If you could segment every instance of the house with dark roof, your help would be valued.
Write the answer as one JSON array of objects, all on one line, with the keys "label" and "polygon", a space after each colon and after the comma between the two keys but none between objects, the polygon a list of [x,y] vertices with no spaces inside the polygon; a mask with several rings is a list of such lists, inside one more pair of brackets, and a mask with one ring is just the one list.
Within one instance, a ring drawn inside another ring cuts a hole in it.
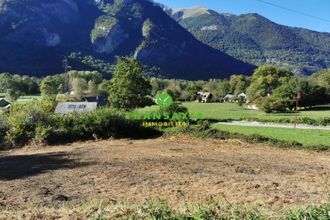
[{"label": "house with dark roof", "polygon": [[208,92],[203,92],[201,91],[197,93],[197,100],[196,100],[197,102],[206,103],[210,102],[213,96],[212,93]]},{"label": "house with dark roof", "polygon": [[232,94],[228,94],[222,99],[224,103],[225,102],[234,102],[236,97],[237,96]]},{"label": "house with dark roof", "polygon": [[0,109],[6,109],[10,108],[11,104],[9,101],[4,98],[0,98]]},{"label": "house with dark roof", "polygon": [[87,102],[97,102],[98,104],[98,106],[103,106],[107,104],[108,100],[109,99],[105,96],[85,96],[87,97],[83,97],[82,100],[82,101]]}]

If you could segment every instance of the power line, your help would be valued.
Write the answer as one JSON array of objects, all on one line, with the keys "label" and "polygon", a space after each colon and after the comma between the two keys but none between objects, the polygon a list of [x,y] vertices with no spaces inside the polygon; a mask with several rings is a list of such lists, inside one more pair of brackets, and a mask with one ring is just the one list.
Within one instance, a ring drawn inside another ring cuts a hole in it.
[{"label": "power line", "polygon": [[264,0],[255,0],[260,2],[262,3],[270,5],[281,9],[296,13],[302,15],[306,16],[319,20],[326,22],[330,22],[330,20],[316,16],[300,11],[293,9],[292,9],[279,5],[269,2],[268,2]]}]

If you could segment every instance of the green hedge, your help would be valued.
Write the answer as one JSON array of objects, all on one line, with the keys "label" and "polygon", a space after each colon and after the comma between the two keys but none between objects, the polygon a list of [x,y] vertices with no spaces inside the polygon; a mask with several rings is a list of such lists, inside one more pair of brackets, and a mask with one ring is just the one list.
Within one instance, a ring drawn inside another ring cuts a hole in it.
[{"label": "green hedge", "polygon": [[0,142],[8,148],[13,148],[25,145],[32,141],[48,144],[55,144],[87,140],[108,138],[112,137],[119,138],[146,138],[158,136],[162,134],[160,131],[150,128],[146,128],[142,127],[140,122],[127,120],[119,113],[108,108],[99,109],[91,113],[74,113],[65,115],[53,114],[55,104],[51,98],[45,100],[35,101],[24,106],[18,105],[12,107],[11,111],[7,114],[5,127],[0,127],[0,133],[1,135]]},{"label": "green hedge", "polygon": [[38,126],[36,130],[36,139],[42,142],[49,144],[70,142],[83,140],[100,139],[113,137],[116,138],[135,138],[133,139],[149,138],[162,135],[160,132],[151,128],[147,128],[141,127],[141,123],[137,121],[129,121],[119,114],[109,109],[101,109],[89,114],[81,114],[57,115],[53,115],[49,117],[48,123]]}]

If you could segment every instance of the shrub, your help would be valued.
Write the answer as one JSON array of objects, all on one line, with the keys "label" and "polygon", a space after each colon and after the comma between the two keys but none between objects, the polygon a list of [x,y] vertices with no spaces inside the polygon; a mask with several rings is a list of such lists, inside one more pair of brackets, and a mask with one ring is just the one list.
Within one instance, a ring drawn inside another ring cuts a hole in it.
[{"label": "shrub", "polygon": [[43,141],[49,144],[52,144],[60,142],[68,142],[80,140],[84,140],[114,137],[128,137],[137,138],[141,135],[141,138],[146,137],[150,134],[151,129],[141,128],[139,122],[135,121],[130,121],[126,119],[122,116],[115,112],[109,109],[101,109],[89,114],[78,114],[58,115],[54,115],[49,118],[49,123],[52,127],[50,130],[47,124],[42,130],[46,131],[43,136]]},{"label": "shrub", "polygon": [[42,123],[47,124],[47,113],[43,111],[39,106],[34,106],[30,105],[23,107],[14,105],[7,118],[8,126],[9,124],[9,129],[6,136],[6,140],[9,145],[14,146],[20,146],[24,144],[30,140],[35,136],[36,127]]},{"label": "shrub", "polygon": [[288,106],[289,106],[289,101],[284,99],[281,99],[273,97],[265,97],[262,101],[260,105],[260,109],[265,112],[267,113],[276,112],[282,112],[286,111]]},{"label": "shrub", "polygon": [[330,117],[326,117],[322,119],[321,118],[320,124],[324,126],[329,125],[330,123]]},{"label": "shrub", "polygon": [[5,147],[5,142],[4,144],[5,139],[5,135],[9,128],[6,120],[5,116],[0,113],[0,149]]},{"label": "shrub", "polygon": [[50,112],[43,111],[43,105],[33,106],[29,106],[28,110],[26,107],[19,110],[14,108],[8,117],[8,121],[10,129],[7,133],[6,139],[9,145],[18,147],[23,145],[30,141],[35,141],[47,144],[51,144],[66,143],[74,141],[98,139],[113,137],[118,138],[144,138],[158,136],[162,133],[151,128],[143,128],[138,121],[130,121],[126,119],[118,113],[107,108],[101,109],[91,113],[74,113],[66,115],[57,115]]},{"label": "shrub", "polygon": [[203,131],[210,129],[210,122],[206,120],[201,120],[197,122],[198,130]]},{"label": "shrub", "polygon": [[175,112],[176,113],[186,113],[188,116],[188,112],[189,113],[187,108],[176,102],[175,102],[168,107],[164,108],[160,108],[160,113],[163,114],[165,113],[169,115],[169,116],[171,119]]},{"label": "shrub", "polygon": [[7,121],[9,129],[8,130],[5,138],[7,143],[11,146],[21,146],[25,144],[29,141],[37,136],[40,136],[41,131],[41,127],[48,124],[48,119],[49,115],[53,113],[56,105],[55,97],[48,96],[40,100],[35,100],[25,105],[17,104],[12,105],[9,113],[7,117]]},{"label": "shrub", "polygon": [[243,104],[245,104],[247,100],[246,99],[245,97],[241,96],[237,98],[237,103],[239,106],[243,106]]}]

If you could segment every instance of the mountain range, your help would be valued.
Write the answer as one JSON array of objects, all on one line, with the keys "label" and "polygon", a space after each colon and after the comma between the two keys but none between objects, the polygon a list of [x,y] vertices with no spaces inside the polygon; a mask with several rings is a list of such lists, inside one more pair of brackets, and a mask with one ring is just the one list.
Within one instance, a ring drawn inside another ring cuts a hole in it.
[{"label": "mountain range", "polygon": [[330,66],[330,34],[279,25],[257,14],[235,15],[221,13],[202,7],[187,9],[171,9],[149,0],[0,0],[0,72],[6,72],[42,76],[60,73],[67,69],[63,65],[64,60],[70,62],[65,66],[77,69],[95,69],[95,64],[101,66],[114,65],[117,56],[132,56],[154,71],[153,74],[168,78],[197,79],[224,78],[234,74],[241,74],[250,75],[257,66],[264,63],[273,63],[277,65],[287,67],[297,73],[309,74]]},{"label": "mountain range", "polygon": [[[116,56],[133,56],[145,65],[159,69],[158,74],[170,78],[199,79],[222,78],[234,73],[251,74],[255,66],[243,62],[234,58],[195,39],[193,35],[181,26],[169,16],[154,2],[146,0],[19,0],[0,0],[0,72],[8,72],[41,76],[63,72],[62,60],[73,52],[92,57],[105,62],[114,63]],[[75,69],[76,62],[71,62],[70,66]]]},{"label": "mountain range", "polygon": [[258,14],[252,13],[250,14],[236,15],[225,13],[220,13],[201,6],[188,9],[173,9],[163,6],[163,9],[175,20],[202,42],[214,48],[224,52],[240,60],[256,65],[268,63],[286,67],[290,69],[295,73],[308,74],[330,67],[330,33],[322,33],[301,28],[290,27],[277,24]]}]

